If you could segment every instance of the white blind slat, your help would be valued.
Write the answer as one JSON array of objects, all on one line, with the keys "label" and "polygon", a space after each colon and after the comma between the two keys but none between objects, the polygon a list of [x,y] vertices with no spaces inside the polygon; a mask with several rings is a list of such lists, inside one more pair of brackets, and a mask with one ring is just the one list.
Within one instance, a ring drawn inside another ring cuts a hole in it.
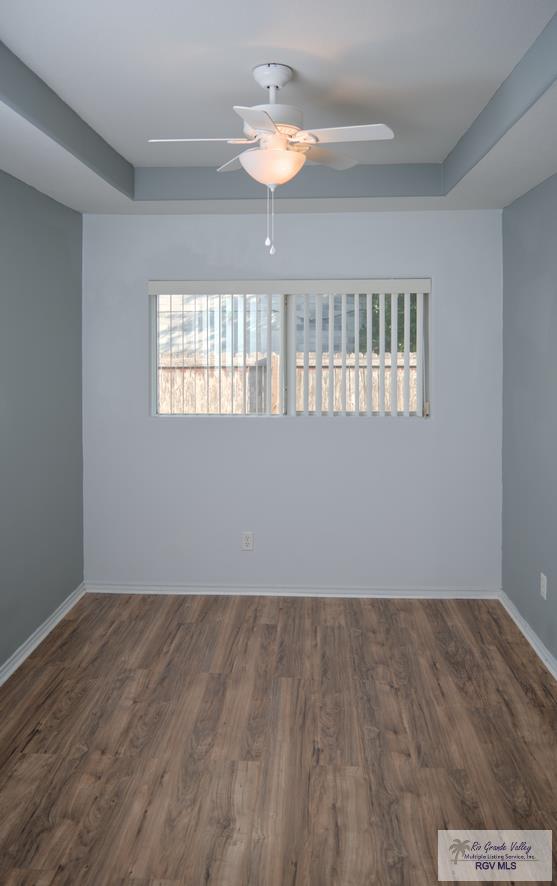
[{"label": "white blind slat", "polygon": [[283,415],[286,411],[285,406],[285,389],[286,379],[285,370],[286,348],[285,321],[285,312],[284,308],[285,296],[279,296],[279,332],[280,340],[279,371],[279,414]]},{"label": "white blind slat", "polygon": [[346,352],[347,346],[347,294],[342,292],[341,297],[341,411],[345,416],[347,409],[347,375],[346,368],[347,356]]},{"label": "white blind slat", "polygon": [[308,294],[303,295],[303,411],[304,415],[308,415],[309,409],[309,326],[310,298]]},{"label": "white blind slat", "polygon": [[398,412],[398,316],[398,293],[391,293],[391,345],[390,406],[390,411],[392,416],[396,416]]},{"label": "white blind slat", "polygon": [[210,322],[212,337],[210,338],[211,356],[211,375],[210,379],[211,387],[211,412],[214,414],[218,412],[218,372],[217,368],[218,364],[217,345],[218,332],[217,325],[217,318],[218,298],[213,295],[209,297],[211,324]]},{"label": "white blind slat", "polygon": [[286,355],[287,395],[286,410],[288,415],[296,416],[297,406],[297,380],[296,357],[296,328],[297,296],[289,295],[285,297],[286,336]]},{"label": "white blind slat", "polygon": [[323,296],[319,294],[315,296],[316,302],[316,339],[315,374],[315,411],[318,415],[322,415],[322,331],[322,318]]},{"label": "white blind slat", "polygon": [[182,357],[179,364],[182,366],[182,412],[185,412],[186,406],[186,372],[185,368],[186,364],[186,356],[184,348],[185,344],[184,327],[185,318],[184,315],[184,295],[180,296],[182,312]]},{"label": "white blind slat", "polygon": [[379,415],[385,416],[385,294],[380,292],[379,297]]},{"label": "white blind slat", "polygon": [[360,381],[359,377],[360,369],[360,347],[359,340],[360,318],[360,294],[355,292],[354,297],[354,415],[359,416],[360,412]]},{"label": "white blind slat", "polygon": [[272,296],[268,294],[265,298],[267,334],[266,357],[266,384],[265,407],[265,411],[268,415],[272,414]]},{"label": "white blind slat", "polygon": [[261,319],[261,296],[256,294],[255,299],[256,308],[255,313],[255,402],[255,411],[258,415],[261,410],[261,382],[260,361],[261,339],[260,321]]},{"label": "white blind slat", "polygon": [[411,314],[410,309],[410,292],[404,293],[404,415],[409,417],[410,397],[410,318]]},{"label": "white blind slat", "polygon": [[423,387],[424,383],[423,360],[423,308],[424,296],[422,292],[417,292],[416,317],[416,377],[417,407],[416,412],[418,416],[423,416]]},{"label": "white blind slat", "polygon": [[242,313],[242,410],[243,414],[246,414],[248,408],[247,403],[247,330],[248,326],[247,319],[247,307],[248,305],[246,293],[240,296],[240,301],[242,308],[241,315]]},{"label": "white blind slat", "polygon": [[228,295],[229,305],[227,320],[227,361],[229,366],[230,398],[231,407],[229,411],[234,412],[234,295]]},{"label": "white blind slat", "polygon": [[171,306],[171,312],[169,316],[169,350],[170,372],[170,386],[169,390],[170,404],[170,411],[172,414],[174,410],[173,405],[173,317],[174,315],[172,310],[173,304],[172,300],[175,296],[171,296],[170,302]]},{"label": "white blind slat", "polygon": [[335,299],[334,295],[329,295],[328,331],[328,414],[332,416],[334,413],[334,390],[335,386],[334,377],[335,373],[334,366],[334,311]]},{"label": "white blind slat", "polygon": [[218,336],[218,399],[219,413],[222,413],[222,297],[219,293],[218,298],[218,327],[219,331]]},{"label": "white blind slat", "polygon": [[205,355],[204,353],[205,359],[205,390],[206,412],[210,413],[209,371],[209,296],[205,296],[204,302],[204,313],[205,337],[204,341]]},{"label": "white blind slat", "polygon": [[192,386],[193,390],[194,412],[198,412],[197,403],[198,405],[197,388],[197,298],[195,295],[190,301],[192,320],[193,346],[193,359],[192,363],[193,367],[193,382]]},{"label": "white blind slat", "polygon": [[366,410],[368,415],[371,416],[373,408],[372,394],[373,380],[373,322],[372,299],[372,294],[367,292],[366,299],[366,319],[367,323],[366,346],[366,389],[367,397]]}]

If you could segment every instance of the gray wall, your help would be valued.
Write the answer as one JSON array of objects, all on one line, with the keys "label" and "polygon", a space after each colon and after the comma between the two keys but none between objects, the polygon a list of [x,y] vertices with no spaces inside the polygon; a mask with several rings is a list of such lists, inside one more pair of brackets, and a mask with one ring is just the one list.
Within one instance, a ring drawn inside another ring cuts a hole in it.
[{"label": "gray wall", "polygon": [[[557,654],[557,353],[555,341],[557,330],[557,176],[553,176],[505,209],[503,216],[503,269],[504,283],[503,320],[504,332],[503,377],[503,588],[551,652]],[[539,594],[539,572],[544,571],[548,579],[548,596],[545,602]]]},{"label": "gray wall", "polygon": [[0,664],[9,656],[82,580],[82,452],[81,381],[81,275],[82,229],[81,216],[0,171]]},{"label": "gray wall", "polygon": [[[84,381],[85,571],[87,582],[123,585],[201,585],[304,588],[493,591],[501,588],[501,438],[502,287],[500,211],[284,214],[277,218],[277,253],[271,258],[263,245],[265,227],[262,215],[85,216],[84,223]],[[430,345],[431,419],[286,418],[198,417],[152,418],[149,412],[149,302],[146,285],[150,279],[374,278],[431,276]],[[240,532],[253,529],[256,549],[248,555],[240,550]]]}]

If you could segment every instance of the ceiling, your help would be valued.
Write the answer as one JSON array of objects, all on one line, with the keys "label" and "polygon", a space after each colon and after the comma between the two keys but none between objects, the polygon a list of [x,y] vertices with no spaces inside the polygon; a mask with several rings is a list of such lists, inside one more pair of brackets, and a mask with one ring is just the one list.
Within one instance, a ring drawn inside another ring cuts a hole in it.
[{"label": "ceiling", "polygon": [[[447,196],[395,197],[363,197],[356,200],[344,197],[312,199],[276,199],[277,212],[312,212],[498,208],[508,204],[555,172],[557,165],[557,83],[536,104],[461,181]],[[0,103],[0,129],[2,133],[0,164],[13,175],[72,208],[92,213],[159,214],[263,212],[266,201],[259,199],[225,200],[221,199],[131,200],[104,181],[86,166],[16,113]],[[540,135],[532,149],[532,130]],[[529,156],[529,162],[524,162],[524,156]]]},{"label": "ceiling", "polygon": [[[343,147],[370,171],[393,170],[415,188],[374,193],[372,185],[360,196],[354,170],[343,173],[307,168],[283,193],[289,210],[501,207],[557,170],[557,86],[550,86],[554,68],[557,85],[557,27],[529,65],[523,65],[541,32],[557,12],[557,0],[350,0],[325,7],[322,0],[284,0],[280,7],[251,0],[239,4],[141,0],[98,0],[88,4],[67,0],[1,0],[0,5],[0,40],[118,153],[137,169],[135,200],[70,144],[12,103],[0,104],[0,168],[82,212],[261,211],[263,202],[243,172],[218,176],[198,167],[215,167],[233,155],[235,147],[224,145],[149,145],[149,137],[216,137],[240,135],[241,123],[231,105],[264,103],[266,95],[250,76],[253,65],[274,60],[292,65],[296,75],[278,99],[303,108],[306,127],[384,122],[396,131],[393,142],[352,145]],[[444,188],[419,190],[419,176],[443,180],[443,164],[477,127],[465,147],[470,159],[459,180]],[[512,95],[523,106],[513,119],[509,101],[503,109],[509,119],[490,142],[490,125],[497,126],[502,106],[492,108],[486,126],[480,123],[502,83],[519,73]],[[144,192],[137,182],[158,182],[165,171],[177,173],[167,181],[165,196]],[[543,64],[545,79],[530,102],[523,88]],[[328,176],[322,199],[317,177],[320,173]],[[90,130],[76,135],[85,142],[96,134]]]},{"label": "ceiling", "polygon": [[88,3],[71,0],[2,0],[0,7],[0,39],[123,156],[136,166],[215,166],[232,155],[233,148],[225,145],[149,146],[148,137],[239,136],[242,124],[231,108],[235,104],[251,105],[265,101],[265,95],[250,76],[253,65],[274,60],[293,66],[297,76],[280,98],[303,109],[307,127],[383,122],[393,127],[396,137],[392,143],[354,145],[350,152],[363,163],[441,162],[557,10],[557,0],[349,0],[324,5],[323,0],[284,0],[280,5],[249,0],[240,3],[173,0],[98,0]]}]

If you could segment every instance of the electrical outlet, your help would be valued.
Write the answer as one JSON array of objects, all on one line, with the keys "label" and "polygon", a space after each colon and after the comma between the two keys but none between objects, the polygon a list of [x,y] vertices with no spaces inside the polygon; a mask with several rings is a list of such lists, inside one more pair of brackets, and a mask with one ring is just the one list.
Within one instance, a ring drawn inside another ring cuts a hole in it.
[{"label": "electrical outlet", "polygon": [[254,535],[252,531],[243,531],[241,534],[241,550],[251,552],[254,548]]},{"label": "electrical outlet", "polygon": [[542,572],[540,572],[540,593],[541,597],[545,600],[547,599],[547,576]]}]

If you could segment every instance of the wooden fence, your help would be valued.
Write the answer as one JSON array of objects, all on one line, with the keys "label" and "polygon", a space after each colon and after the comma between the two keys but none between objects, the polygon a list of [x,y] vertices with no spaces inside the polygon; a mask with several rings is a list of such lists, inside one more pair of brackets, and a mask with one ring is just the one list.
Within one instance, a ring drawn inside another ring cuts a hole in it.
[{"label": "wooden fence", "polygon": [[[243,354],[235,354],[233,366],[203,365],[158,365],[158,413],[164,414],[263,414],[267,412],[266,396],[267,388],[267,364],[265,358],[256,359],[255,355],[250,355],[243,366]],[[359,361],[359,411],[355,399],[356,362],[354,354],[346,357],[346,412],[353,413],[357,411],[364,413],[368,410],[368,377],[365,354],[361,354]],[[271,414],[281,414],[280,377],[280,356],[273,353],[271,372]],[[380,357],[374,353],[372,363],[371,400],[372,412],[380,413]],[[334,373],[334,412],[342,412],[342,354],[335,354],[333,363]],[[308,364],[309,398],[309,412],[316,412],[316,355],[310,352]],[[303,412],[303,394],[304,354],[296,353],[296,411]],[[409,412],[416,412],[416,353],[411,353],[409,365]],[[386,352],[384,376],[384,412],[391,413],[391,354]],[[325,353],[322,360],[322,411],[327,413],[329,398],[329,355]],[[397,405],[399,413],[403,411],[404,382],[404,355],[399,353],[397,363]]]}]

